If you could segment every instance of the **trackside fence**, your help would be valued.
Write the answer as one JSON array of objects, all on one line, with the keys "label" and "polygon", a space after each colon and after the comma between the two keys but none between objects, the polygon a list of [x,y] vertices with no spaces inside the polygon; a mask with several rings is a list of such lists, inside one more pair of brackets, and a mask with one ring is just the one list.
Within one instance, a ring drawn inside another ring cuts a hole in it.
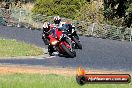
[{"label": "trackside fence", "polygon": [[106,24],[91,23],[89,22],[80,22],[81,29],[79,33],[86,36],[91,37],[101,38],[105,39],[109,39],[122,41],[127,40],[128,41],[132,41],[132,28],[118,27]]}]

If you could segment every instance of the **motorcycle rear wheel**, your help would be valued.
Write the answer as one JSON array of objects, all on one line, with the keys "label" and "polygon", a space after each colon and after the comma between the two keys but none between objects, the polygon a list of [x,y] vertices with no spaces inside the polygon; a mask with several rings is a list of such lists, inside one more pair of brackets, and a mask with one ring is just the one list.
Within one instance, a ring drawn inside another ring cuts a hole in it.
[{"label": "motorcycle rear wheel", "polygon": [[82,49],[82,46],[80,42],[74,37],[73,36],[73,41],[74,41],[76,46],[80,49]]},{"label": "motorcycle rear wheel", "polygon": [[47,45],[51,42],[49,40],[45,38],[46,39],[43,39],[44,44]]}]

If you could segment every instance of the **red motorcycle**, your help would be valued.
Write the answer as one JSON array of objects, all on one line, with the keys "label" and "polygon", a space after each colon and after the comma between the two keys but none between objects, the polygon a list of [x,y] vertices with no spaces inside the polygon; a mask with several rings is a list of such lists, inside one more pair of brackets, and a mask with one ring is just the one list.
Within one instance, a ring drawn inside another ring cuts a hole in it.
[{"label": "red motorcycle", "polygon": [[50,40],[50,43],[48,47],[48,51],[51,56],[54,51],[58,51],[60,55],[61,54],[66,55],[72,58],[76,56],[76,52],[72,49],[72,43],[70,39],[68,37],[61,29],[57,28],[56,29],[55,31],[54,29],[55,35],[53,33],[48,36]]}]

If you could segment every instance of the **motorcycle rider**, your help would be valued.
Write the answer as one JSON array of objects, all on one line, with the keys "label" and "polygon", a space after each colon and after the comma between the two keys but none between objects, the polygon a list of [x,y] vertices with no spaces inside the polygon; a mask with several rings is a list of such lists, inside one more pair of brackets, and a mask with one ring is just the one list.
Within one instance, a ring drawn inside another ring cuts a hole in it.
[{"label": "motorcycle rider", "polygon": [[43,33],[45,33],[49,31],[50,29],[50,23],[49,22],[45,22],[43,25]]},{"label": "motorcycle rider", "polygon": [[[49,40],[48,37],[50,34],[53,34],[54,37],[56,37],[56,33],[55,30],[56,30],[56,28],[61,28],[62,27],[61,20],[59,16],[56,16],[54,17],[54,24],[51,24],[49,22],[46,22],[43,24],[43,33],[42,33],[42,39],[44,40],[45,45],[48,45],[49,43],[48,42],[47,39]],[[47,39],[46,38],[47,38]],[[46,41],[45,40],[46,40]]]},{"label": "motorcycle rider", "polygon": [[47,45],[49,44],[49,39],[48,39],[50,28],[50,23],[49,22],[45,22],[43,25],[43,29],[42,38],[46,46]]},{"label": "motorcycle rider", "polygon": [[49,25],[52,26],[50,30],[51,32],[52,34],[53,32],[54,37],[58,36],[56,34],[56,28],[62,29],[63,23],[62,25],[61,18],[58,16],[54,16],[54,20],[53,18],[54,24]]},{"label": "motorcycle rider", "polygon": [[58,16],[54,16],[54,23],[56,27],[61,28],[62,26],[61,18]]},{"label": "motorcycle rider", "polygon": [[[59,28],[61,31],[63,24],[61,21],[61,18],[58,16],[54,16],[54,20],[53,18],[54,24],[49,25],[51,26],[50,33],[54,35],[52,36],[56,38],[57,37],[56,33],[56,29]],[[52,54],[54,51],[54,49],[52,45],[50,43],[48,46],[48,51],[51,56],[52,56]]]}]

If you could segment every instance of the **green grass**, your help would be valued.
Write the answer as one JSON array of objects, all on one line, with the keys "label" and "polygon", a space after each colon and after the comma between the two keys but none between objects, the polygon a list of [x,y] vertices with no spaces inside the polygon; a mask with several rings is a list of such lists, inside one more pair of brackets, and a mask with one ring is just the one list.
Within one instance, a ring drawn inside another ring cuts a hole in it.
[{"label": "green grass", "polygon": [[42,55],[43,53],[42,49],[38,47],[37,47],[34,45],[27,44],[23,42],[19,42],[15,40],[12,40],[0,39],[0,57],[8,57],[12,56],[10,57],[21,56],[33,56]]},{"label": "green grass", "polygon": [[17,74],[0,75],[0,88],[132,88],[132,84],[86,84],[82,86],[81,86],[77,84],[74,76],[70,77],[71,76],[66,76],[51,74],[46,75],[42,74],[21,74],[15,73]]}]

